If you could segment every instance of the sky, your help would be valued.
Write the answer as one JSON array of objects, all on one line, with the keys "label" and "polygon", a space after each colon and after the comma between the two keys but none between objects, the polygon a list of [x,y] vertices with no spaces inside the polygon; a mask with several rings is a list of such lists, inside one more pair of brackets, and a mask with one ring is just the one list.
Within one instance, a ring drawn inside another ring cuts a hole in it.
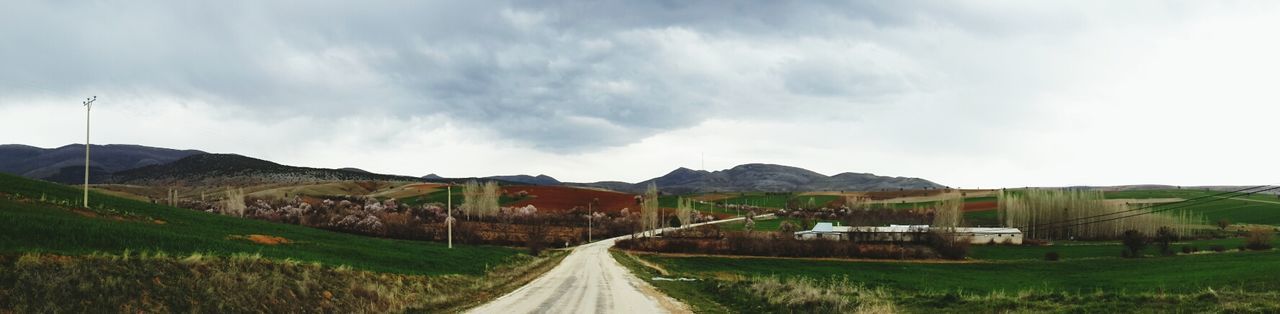
[{"label": "sky", "polygon": [[0,7],[0,142],[52,147],[84,142],[84,97],[99,96],[92,110],[93,143],[132,144],[239,154],[302,167],[354,167],[382,173],[455,177],[545,173],[563,181],[646,180],[679,168],[718,170],[746,163],[773,163],[800,167],[831,175],[848,172],[925,178],[948,186],[969,188],[1141,184],[1280,184],[1275,126],[1280,116],[1280,1],[332,1],[55,1],[7,0]]}]

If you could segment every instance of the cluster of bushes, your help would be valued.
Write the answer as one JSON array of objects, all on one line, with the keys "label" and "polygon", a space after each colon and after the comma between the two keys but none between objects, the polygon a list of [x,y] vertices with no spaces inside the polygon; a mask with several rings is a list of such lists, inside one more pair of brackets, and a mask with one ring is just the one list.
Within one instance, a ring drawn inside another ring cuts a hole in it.
[{"label": "cluster of bushes", "polygon": [[[1171,245],[1178,237],[1168,228],[1161,227],[1156,233],[1155,237],[1149,238],[1136,230],[1128,230],[1123,233],[1121,243],[1125,246],[1120,255],[1126,258],[1136,258],[1142,256],[1142,250],[1150,244],[1155,244],[1159,249],[1161,254],[1167,256],[1174,255]],[[1254,228],[1247,233],[1245,245],[1238,247],[1238,251],[1255,250],[1268,250],[1273,247],[1271,240],[1273,231],[1265,228]],[[1182,246],[1181,251],[1184,255],[1199,252],[1200,248],[1193,246]],[[1219,245],[1212,245],[1208,249],[1215,252],[1226,252],[1226,247]]]},{"label": "cluster of bushes", "polygon": [[[240,202],[224,200],[209,202],[188,201],[182,204],[186,207],[216,213],[371,236],[416,240],[445,241],[448,236],[446,221],[449,215],[443,204],[431,203],[414,206],[402,204],[393,199],[383,200],[361,196],[329,196],[321,199],[296,197],[284,199],[274,198],[251,198],[239,196],[244,199],[242,208]],[[592,223],[591,233],[594,238],[605,238],[639,231],[639,213],[606,214],[601,212],[540,213],[533,205],[516,207],[504,207],[487,216],[472,215],[468,218],[458,209],[454,210],[453,240],[460,243],[522,246],[529,245],[534,252],[553,242],[578,243],[587,240],[588,220]]]},{"label": "cluster of bushes", "polygon": [[626,250],[673,253],[733,255],[779,257],[838,258],[902,259],[927,259],[940,257],[940,253],[925,245],[902,245],[875,243],[862,243],[850,241],[838,241],[821,239],[813,240],[796,240],[786,237],[757,237],[736,233],[728,233],[724,239],[694,238],[640,238],[619,240],[616,244],[618,248]]},{"label": "cluster of bushes", "polygon": [[1272,248],[1272,230],[1261,228],[1255,228],[1250,230],[1246,238],[1246,243],[1245,248],[1253,250],[1268,250]]}]

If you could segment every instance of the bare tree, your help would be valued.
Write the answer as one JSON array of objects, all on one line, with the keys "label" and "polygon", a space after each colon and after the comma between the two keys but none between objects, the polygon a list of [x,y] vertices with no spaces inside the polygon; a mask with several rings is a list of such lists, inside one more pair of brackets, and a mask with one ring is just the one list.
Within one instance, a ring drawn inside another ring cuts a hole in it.
[{"label": "bare tree", "polygon": [[693,222],[693,215],[694,211],[693,206],[693,200],[685,198],[678,198],[677,203],[677,217],[680,222],[680,226],[687,226]]},{"label": "bare tree", "polygon": [[932,227],[937,228],[953,228],[958,227],[961,223],[964,204],[964,198],[958,193],[948,194],[946,199],[939,201],[935,207],[934,216]]},{"label": "bare tree", "polygon": [[643,218],[644,229],[652,235],[652,229],[656,229],[659,224],[659,210],[658,191],[655,183],[651,182],[648,186],[643,198],[641,206],[641,215]]},{"label": "bare tree", "polygon": [[237,189],[227,188],[226,193],[227,197],[225,201],[223,212],[227,215],[232,215],[234,216],[243,217],[246,210],[245,197],[243,189]]},{"label": "bare tree", "polygon": [[464,201],[458,208],[463,211],[466,219],[470,221],[471,214],[476,212],[480,208],[482,189],[479,183],[475,180],[469,180],[464,185],[463,195]]}]

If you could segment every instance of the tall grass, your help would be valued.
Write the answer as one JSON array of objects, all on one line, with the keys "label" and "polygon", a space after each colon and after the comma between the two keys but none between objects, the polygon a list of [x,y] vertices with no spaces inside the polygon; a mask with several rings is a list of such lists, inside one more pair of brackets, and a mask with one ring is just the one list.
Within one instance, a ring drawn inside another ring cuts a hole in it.
[{"label": "tall grass", "polygon": [[894,302],[888,300],[888,294],[882,290],[867,289],[861,285],[850,283],[846,280],[819,281],[806,278],[791,278],[781,279],[774,276],[753,278],[742,282],[743,288],[751,295],[762,300],[766,304],[781,310],[802,313],[893,313],[897,312]]},{"label": "tall grass", "polygon": [[1005,226],[1021,228],[1026,237],[1041,239],[1117,239],[1127,230],[1135,230],[1148,236],[1154,236],[1159,228],[1168,227],[1181,237],[1189,236],[1206,225],[1203,217],[1192,215],[1184,211],[1179,211],[1138,215],[1132,217],[1120,218],[1144,212],[1140,211],[1124,212],[1146,205],[1142,204],[1124,204],[1105,201],[1101,191],[1073,189],[1028,189],[998,193],[997,215]]},{"label": "tall grass", "polygon": [[566,254],[560,251],[541,257],[518,255],[480,276],[435,276],[392,274],[358,270],[344,264],[336,267],[290,260],[272,260],[257,254],[240,253],[224,256],[195,253],[185,257],[174,257],[164,253],[145,252],[126,254],[96,254],[75,257],[45,254],[0,255],[0,312],[34,313],[41,312],[197,312],[222,313],[267,312],[381,313],[414,311],[451,312],[487,301],[523,285],[555,266]]}]

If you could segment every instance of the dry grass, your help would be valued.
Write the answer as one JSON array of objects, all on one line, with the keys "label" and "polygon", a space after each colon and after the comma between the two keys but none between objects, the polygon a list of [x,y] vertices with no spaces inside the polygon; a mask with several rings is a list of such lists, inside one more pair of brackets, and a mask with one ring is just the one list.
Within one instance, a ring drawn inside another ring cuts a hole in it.
[{"label": "dry grass", "polygon": [[789,312],[806,313],[897,313],[897,307],[890,299],[888,293],[879,289],[868,289],[861,285],[851,283],[847,280],[834,280],[826,282],[803,278],[756,277],[740,283],[748,294],[759,299],[771,307]]},{"label": "dry grass", "polygon": [[42,254],[26,254],[18,256],[0,256],[0,312],[220,312],[312,312],[379,313],[413,311],[450,312],[488,301],[529,281],[553,267],[565,254],[560,252],[544,257],[535,258],[523,255],[491,270],[484,276],[447,275],[443,276],[404,275],[363,271],[344,266],[332,267],[314,263],[266,259],[257,254],[236,254],[229,256],[214,256],[198,253],[183,257],[171,257],[163,253],[132,254],[127,251],[119,255],[98,254],[76,257]]}]

